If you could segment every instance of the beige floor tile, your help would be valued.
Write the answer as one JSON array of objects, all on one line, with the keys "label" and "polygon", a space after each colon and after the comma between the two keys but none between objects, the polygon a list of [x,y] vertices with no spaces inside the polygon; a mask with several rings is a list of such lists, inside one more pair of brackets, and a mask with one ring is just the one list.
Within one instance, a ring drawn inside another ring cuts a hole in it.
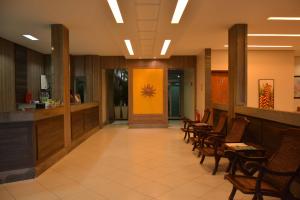
[{"label": "beige floor tile", "polygon": [[23,181],[7,184],[4,186],[7,190],[14,198],[18,199],[18,198],[30,195],[37,193],[40,193],[47,192],[47,190],[34,180],[25,180],[27,181]]},{"label": "beige floor tile", "polygon": [[46,192],[41,192],[28,195],[23,195],[19,197],[16,198],[16,200],[59,200],[59,197],[54,194],[50,192],[44,191]]},{"label": "beige floor tile", "polygon": [[176,190],[180,190],[182,194],[192,195],[197,197],[201,197],[202,196],[209,191],[213,189],[214,188],[208,185],[199,183],[195,181],[191,181],[188,183],[183,185],[176,188]]},{"label": "beige floor tile", "polygon": [[86,190],[83,186],[77,183],[75,183],[71,184],[61,185],[51,189],[48,190],[54,193],[54,194],[60,198],[65,198],[69,196],[74,195],[80,192],[82,192]]},{"label": "beige floor tile", "polygon": [[[99,131],[71,152],[39,177],[33,180],[19,182],[0,186],[0,200],[23,199],[31,199],[50,200],[54,199],[71,200],[79,200],[83,199],[92,200],[162,200],[222,200],[227,199],[233,186],[229,182],[224,180],[224,174],[228,161],[222,160],[219,172],[214,176],[211,175],[214,164],[214,158],[207,158],[202,166],[199,163],[200,159],[196,157],[192,150],[191,144],[184,143],[183,139],[183,135],[177,124],[172,124],[172,127],[167,129],[129,129],[123,125],[114,126],[110,125]],[[241,200],[251,199],[252,198],[239,192],[236,196],[236,199]]]},{"label": "beige floor tile", "polygon": [[150,196],[154,198],[156,198],[160,196],[169,191],[171,191],[172,188],[170,187],[157,182],[152,181],[145,184],[143,184],[135,188],[135,190],[146,195]]},{"label": "beige floor tile", "polygon": [[[188,193],[182,192],[181,190],[175,189],[171,191],[166,193],[163,195],[157,198],[159,200],[205,200],[205,199],[203,199]],[[210,199],[206,199],[207,200],[211,200]]]},{"label": "beige floor tile", "polygon": [[0,186],[0,199],[3,200],[13,200],[14,199],[12,195],[2,186]]}]

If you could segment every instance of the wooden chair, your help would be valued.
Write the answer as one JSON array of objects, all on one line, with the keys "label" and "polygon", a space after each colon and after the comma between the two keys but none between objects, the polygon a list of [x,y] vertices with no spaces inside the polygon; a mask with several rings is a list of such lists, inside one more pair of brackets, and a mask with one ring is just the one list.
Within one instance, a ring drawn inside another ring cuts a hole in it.
[{"label": "wooden chair", "polygon": [[227,136],[222,135],[218,134],[217,135],[213,134],[211,134],[207,136],[202,138],[200,149],[202,157],[201,156],[200,164],[203,164],[204,161],[206,156],[214,157],[215,159],[215,166],[213,171],[212,174],[215,175],[218,169],[220,158],[225,157],[224,152],[225,149],[223,144],[228,143],[241,142],[243,138],[246,128],[249,123],[249,121],[245,118],[235,118],[234,120],[233,118],[233,123],[231,128]]},{"label": "wooden chair", "polygon": [[[190,140],[190,133],[188,132],[192,131],[193,125],[197,123],[207,123],[209,119],[210,115],[210,109],[205,109],[204,114],[201,120],[199,121],[195,120],[197,121],[195,121],[185,118],[183,119],[184,127],[180,129],[185,133],[184,137],[184,141],[185,139],[188,144]],[[187,141],[186,139],[187,137]]]},{"label": "wooden chair", "polygon": [[255,168],[259,172],[257,177],[246,175],[239,175],[231,174],[225,175],[225,179],[229,180],[233,184],[233,188],[228,200],[233,200],[237,189],[238,190],[245,194],[250,194],[254,195],[253,200],[262,200],[264,196],[269,196],[278,197],[284,200],[293,200],[300,199],[300,186],[299,182],[293,190],[297,192],[292,191],[292,187],[296,178],[299,181],[300,169],[300,129],[289,129],[282,132],[282,139],[278,149],[268,161],[265,157],[247,157],[236,153],[240,162],[235,162],[235,164],[242,163],[246,163],[246,168]]},{"label": "wooden chair", "polygon": [[224,129],[226,129],[227,118],[227,114],[226,112],[222,112],[219,116],[218,122],[216,126],[210,129],[211,128],[204,128],[195,126],[194,128],[195,136],[194,138],[190,138],[191,141],[193,141],[193,147],[192,151],[193,151],[198,148],[199,152],[198,156],[202,155],[201,154],[201,144],[203,137],[207,137],[209,135],[222,135],[222,133],[225,137]]}]

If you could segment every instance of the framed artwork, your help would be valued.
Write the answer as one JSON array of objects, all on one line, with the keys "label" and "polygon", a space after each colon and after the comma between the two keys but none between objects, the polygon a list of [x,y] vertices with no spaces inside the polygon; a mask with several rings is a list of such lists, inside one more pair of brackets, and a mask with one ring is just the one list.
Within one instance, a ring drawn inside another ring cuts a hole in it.
[{"label": "framed artwork", "polygon": [[133,108],[133,114],[147,115],[152,114],[163,114],[164,102],[164,70],[161,68],[137,68],[133,69],[132,78],[132,84]]},{"label": "framed artwork", "polygon": [[274,79],[259,79],[258,82],[259,103],[259,108],[266,109],[274,109]]},{"label": "framed artwork", "polygon": [[300,99],[300,76],[294,76],[294,98],[296,99]]}]

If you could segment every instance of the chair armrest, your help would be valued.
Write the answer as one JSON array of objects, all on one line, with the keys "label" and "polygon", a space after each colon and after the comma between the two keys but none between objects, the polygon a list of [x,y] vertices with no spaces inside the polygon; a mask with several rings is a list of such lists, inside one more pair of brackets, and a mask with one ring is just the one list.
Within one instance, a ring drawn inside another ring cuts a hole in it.
[{"label": "chair armrest", "polygon": [[264,173],[273,174],[271,175],[280,176],[292,176],[296,174],[298,172],[296,171],[286,171],[282,172],[281,170],[281,172],[272,170],[266,167],[267,166],[262,166],[261,171]]}]

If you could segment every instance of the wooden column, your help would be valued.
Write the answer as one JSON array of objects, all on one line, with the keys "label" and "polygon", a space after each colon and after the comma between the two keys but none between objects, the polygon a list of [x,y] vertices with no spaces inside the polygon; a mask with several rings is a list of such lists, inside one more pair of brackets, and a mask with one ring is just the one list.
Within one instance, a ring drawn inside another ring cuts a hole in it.
[{"label": "wooden column", "polygon": [[62,100],[64,104],[64,137],[65,147],[71,147],[71,124],[70,120],[71,116],[70,109],[70,81],[69,46],[69,32],[67,28],[61,24],[51,24],[51,40],[52,52],[51,56],[52,78],[52,98]]},{"label": "wooden column", "polygon": [[229,126],[231,123],[231,119],[235,117],[235,106],[245,106],[247,103],[247,24],[235,24],[230,28],[228,33],[229,49],[229,90],[229,103],[228,108]]},{"label": "wooden column", "polygon": [[212,107],[211,94],[211,50],[210,48],[206,48],[204,51],[204,56],[205,74],[205,108],[210,108]]}]

